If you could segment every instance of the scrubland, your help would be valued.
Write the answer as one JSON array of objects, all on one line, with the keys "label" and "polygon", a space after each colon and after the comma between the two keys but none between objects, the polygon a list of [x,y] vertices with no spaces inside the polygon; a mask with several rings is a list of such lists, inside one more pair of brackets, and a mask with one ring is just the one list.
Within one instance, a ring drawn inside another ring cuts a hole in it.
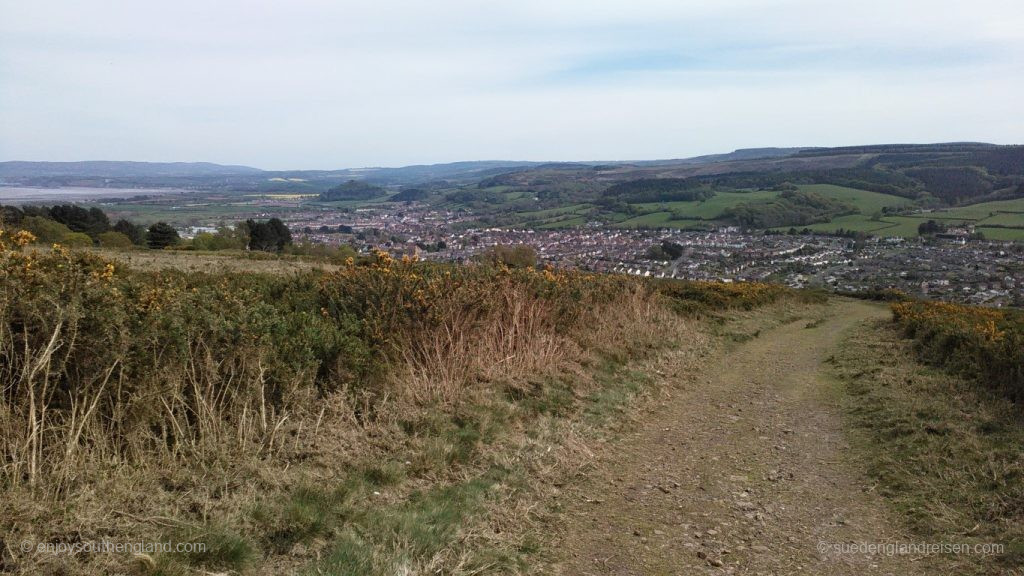
[{"label": "scrubland", "polygon": [[[777,337],[760,329],[781,323],[812,338],[826,317],[850,306],[805,307],[826,298],[770,285],[666,281],[499,264],[443,265],[396,259],[382,253],[333,265],[244,258],[210,264],[191,254],[160,254],[160,261],[127,263],[125,254],[63,248],[30,249],[25,234],[0,235],[0,491],[0,572],[35,574],[494,574],[543,572],[559,560],[547,540],[562,522],[550,499],[595,471],[595,456],[641,418],[636,406],[653,405],[685,413],[690,407],[651,401],[686,395],[660,389],[675,381],[720,383],[731,391],[743,382],[712,375],[717,366],[730,374],[730,349]],[[863,324],[828,359],[844,388],[840,402],[856,456],[831,454],[874,483],[907,534],[931,539],[1008,542],[1011,550],[1000,558],[955,559],[963,572],[1003,569],[1019,557],[1020,481],[1020,319],[1017,312],[922,302],[896,302],[893,325]],[[101,543],[192,542],[206,548],[148,553],[51,553],[34,547]],[[730,404],[695,406],[713,424]],[[671,353],[673,375],[647,365]],[[749,315],[757,330],[727,329]],[[919,365],[931,362],[964,378]],[[769,305],[780,314],[746,311]],[[815,404],[821,418],[834,408]]]},{"label": "scrubland", "polygon": [[[711,342],[702,315],[716,309],[757,306],[788,295],[784,289],[759,285],[675,284],[662,286],[627,277],[488,265],[444,266],[394,259],[383,253],[327,270],[299,270],[282,273],[188,270],[142,271],[90,251],[24,250],[27,239],[4,236],[0,261],[0,434],[3,537],[0,568],[13,572],[178,574],[213,573],[276,574],[506,573],[527,571],[544,538],[536,505],[538,487],[552,482],[586,462],[586,441],[622,419],[632,401],[649,393],[649,378],[630,364],[668,346],[684,349],[698,358]],[[18,550],[21,543],[70,544],[98,542],[202,542],[206,550],[149,554],[62,554]]]}]

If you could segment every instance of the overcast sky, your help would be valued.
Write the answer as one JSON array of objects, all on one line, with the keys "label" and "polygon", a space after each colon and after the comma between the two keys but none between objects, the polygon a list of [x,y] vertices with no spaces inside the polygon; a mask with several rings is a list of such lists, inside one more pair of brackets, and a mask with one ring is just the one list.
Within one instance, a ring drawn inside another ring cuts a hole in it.
[{"label": "overcast sky", "polygon": [[954,141],[1024,142],[1024,14],[1020,0],[626,0],[404,1],[272,0],[0,0],[0,160],[87,160],[206,161],[245,164],[268,169],[385,166],[481,159],[580,160],[679,158],[746,147]]}]

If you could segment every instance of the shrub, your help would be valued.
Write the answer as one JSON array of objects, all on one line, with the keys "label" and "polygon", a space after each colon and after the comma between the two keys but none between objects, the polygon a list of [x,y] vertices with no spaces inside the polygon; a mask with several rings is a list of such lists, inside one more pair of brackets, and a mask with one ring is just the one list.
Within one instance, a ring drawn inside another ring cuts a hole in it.
[{"label": "shrub", "polygon": [[1024,400],[1024,317],[1019,311],[994,309],[941,302],[908,301],[892,303],[891,307],[894,320],[901,328],[904,336],[914,340],[916,353],[926,362],[944,367],[972,378],[990,388],[1008,395],[1014,401]]},{"label": "shrub", "polygon": [[528,268],[537,266],[537,254],[535,249],[528,245],[499,245],[489,248],[477,256],[479,261],[493,265],[501,265],[512,268]]},{"label": "shrub", "polygon": [[150,248],[157,249],[162,249],[179,244],[180,239],[178,231],[168,224],[163,222],[157,222],[150,226],[147,232],[147,244]]},{"label": "shrub", "polygon": [[94,244],[92,238],[87,234],[80,232],[72,232],[65,235],[60,242],[66,246],[75,248],[92,247]]},{"label": "shrub", "polygon": [[353,258],[357,255],[356,251],[350,246],[345,244],[335,246],[321,243],[305,242],[299,242],[301,243],[285,246],[284,253],[299,256],[308,256],[318,261],[336,264],[344,264],[348,259]]},{"label": "shrub", "polygon": [[133,242],[129,237],[122,233],[114,231],[102,232],[97,237],[100,247],[111,248],[119,248],[117,249],[129,248],[133,246]]},{"label": "shrub", "polygon": [[65,236],[72,233],[71,229],[62,224],[41,216],[25,216],[20,223],[19,227],[30,232],[35,235],[40,243],[49,244],[62,241]]},{"label": "shrub", "polygon": [[699,307],[715,310],[735,308],[749,309],[770,303],[791,292],[783,285],[750,282],[728,283],[700,281],[666,280],[660,279],[651,281],[656,290],[688,308]]},{"label": "shrub", "polygon": [[131,242],[136,245],[144,245],[146,238],[146,229],[142,226],[131,222],[125,219],[120,219],[113,225],[112,230],[123,234],[130,239]]}]

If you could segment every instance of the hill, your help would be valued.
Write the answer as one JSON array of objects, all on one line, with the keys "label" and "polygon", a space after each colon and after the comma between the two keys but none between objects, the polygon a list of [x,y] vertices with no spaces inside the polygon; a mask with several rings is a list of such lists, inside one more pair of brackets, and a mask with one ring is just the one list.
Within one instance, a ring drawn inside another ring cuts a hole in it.
[{"label": "hill", "polygon": [[[1013,201],[1024,197],[1024,146],[1003,146],[980,143],[900,144],[829,148],[760,148],[686,159],[622,162],[462,162],[401,167],[334,170],[262,171],[251,168],[200,164],[90,163],[6,163],[4,182],[43,186],[97,186],[107,188],[151,187],[185,189],[194,193],[187,210],[216,217],[221,206],[238,203],[271,204],[275,210],[339,209],[316,202],[343,201],[352,204],[378,202],[394,190],[415,190],[392,197],[393,204],[415,199],[422,208],[459,212],[459,226],[556,228],[588,225],[612,227],[660,227],[708,229],[739,223],[756,230],[783,221],[777,218],[736,218],[735,208],[742,203],[764,207],[765,201],[779,201],[782,191],[824,192],[825,197],[852,205],[853,210],[826,210],[818,215],[785,220],[813,231],[915,236],[920,218],[937,213],[950,220],[970,206]],[[1009,239],[1024,237],[1024,215],[995,206],[986,222],[973,216],[964,220],[985,227],[981,232],[990,238]],[[123,208],[177,219],[182,207],[153,206],[160,200],[122,203]],[[258,199],[231,198],[249,195]]]},{"label": "hill", "polygon": [[11,185],[50,187],[76,186],[91,187],[187,188],[197,190],[246,192],[263,190],[321,192],[350,180],[367,180],[380,185],[401,185],[443,181],[461,184],[498,172],[537,165],[532,162],[479,161],[391,168],[358,168],[334,170],[296,170],[266,171],[245,166],[229,166],[207,163],[165,163],[108,161],[85,162],[12,162],[0,162],[0,184]]},{"label": "hill", "polygon": [[744,202],[728,210],[726,214],[738,224],[745,227],[762,229],[783,226],[802,226],[819,222],[828,222],[837,216],[855,213],[859,210],[851,204],[809,191],[794,190],[781,192],[777,198],[755,202]]},{"label": "hill", "polygon": [[[853,211],[829,210],[812,218],[793,218],[789,221],[819,222],[810,228],[822,231],[856,231],[871,233],[880,229],[906,236],[917,234],[899,220],[937,209],[955,211],[958,207],[1024,197],[1024,146],[1001,146],[974,142],[926,145],[883,145],[837,148],[751,150],[685,160],[580,165],[576,164],[520,168],[479,180],[480,195],[448,195],[454,206],[463,203],[480,214],[484,225],[555,227],[574,226],[597,221],[609,226],[699,228],[736,223],[736,205],[778,200],[783,190],[826,191],[826,196],[853,205]],[[1013,234],[1024,221],[1006,215],[1008,226],[994,222],[991,232],[995,238]],[[743,218],[743,225],[760,229],[779,219]]]},{"label": "hill", "polygon": [[342,201],[367,200],[383,196],[385,192],[383,188],[364,182],[353,180],[349,181],[334,187],[320,194],[319,198],[323,201]]}]

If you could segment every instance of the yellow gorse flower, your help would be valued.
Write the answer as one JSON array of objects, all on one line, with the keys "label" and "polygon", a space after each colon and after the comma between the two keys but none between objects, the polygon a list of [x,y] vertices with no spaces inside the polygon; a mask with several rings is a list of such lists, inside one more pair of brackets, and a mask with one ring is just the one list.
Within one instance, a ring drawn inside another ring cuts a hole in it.
[{"label": "yellow gorse flower", "polygon": [[36,241],[37,237],[32,233],[26,230],[21,230],[13,235],[12,239],[14,244],[19,247],[23,247],[27,245]]}]

